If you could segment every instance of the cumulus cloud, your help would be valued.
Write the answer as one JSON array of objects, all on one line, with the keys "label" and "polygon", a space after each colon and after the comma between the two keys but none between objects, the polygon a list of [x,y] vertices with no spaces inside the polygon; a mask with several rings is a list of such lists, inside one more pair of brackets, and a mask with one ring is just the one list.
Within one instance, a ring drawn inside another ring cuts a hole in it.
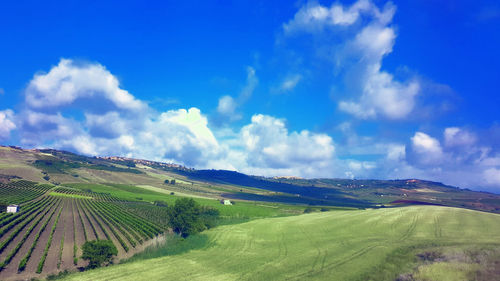
[{"label": "cumulus cloud", "polygon": [[466,187],[476,189],[478,188],[499,187],[500,153],[496,148],[479,138],[477,133],[464,128],[456,127],[448,127],[443,130],[442,140],[421,132],[418,132],[410,139],[411,143],[409,148],[406,152],[407,156],[404,164],[413,167],[415,173],[419,174],[428,179],[435,180],[462,187]]},{"label": "cumulus cloud", "polygon": [[10,136],[11,131],[12,131],[17,128],[14,122],[14,112],[9,109],[5,109],[7,110],[0,111],[0,140],[8,139]]},{"label": "cumulus cloud", "polygon": [[119,109],[130,110],[140,110],[145,108],[145,104],[135,98],[125,90],[120,88],[118,79],[113,75],[102,65],[95,63],[78,63],[72,60],[66,59],[61,59],[58,65],[53,67],[48,73],[42,73],[36,74],[29,84],[26,90],[25,95],[26,104],[30,107],[39,109],[46,108],[51,108],[70,105],[80,99],[90,99],[95,98],[108,101]]},{"label": "cumulus cloud", "polygon": [[420,132],[416,132],[414,136],[411,138],[412,144],[412,150],[416,155],[419,162],[423,164],[436,164],[440,163],[443,159],[443,153],[440,142],[436,139],[424,133]]},{"label": "cumulus cloud", "polygon": [[[46,73],[37,73],[26,88],[24,108],[18,118],[21,140],[24,145],[35,146],[47,146],[65,149],[88,155],[120,155],[166,161],[174,161],[178,163],[194,166],[202,165],[219,152],[219,144],[208,127],[206,118],[197,108],[172,110],[158,114],[144,102],[138,99],[119,86],[118,79],[103,66],[97,63],[79,63],[63,58],[59,64]],[[12,113],[8,111],[5,116],[11,117]]]},{"label": "cumulus cloud", "polygon": [[[238,170],[254,174],[318,175],[325,175],[335,159],[333,141],[327,134],[316,134],[305,130],[300,132],[288,132],[284,120],[265,115],[254,115],[250,124],[218,140],[209,127],[207,117],[197,108],[171,110],[164,112],[156,112],[126,91],[120,88],[116,78],[100,64],[77,64],[69,60],[63,60],[46,74],[36,74],[26,90],[25,109],[22,113],[20,132],[24,144],[35,146],[46,146],[65,149],[88,155],[118,155],[164,161],[171,161],[199,168],[221,168]],[[246,84],[236,100],[229,96],[221,97],[218,108],[219,113],[235,115],[237,107],[250,97],[258,82],[253,69],[248,67]],[[112,93],[118,91],[130,96],[126,99],[133,102],[126,106],[115,100]],[[98,81],[93,81],[87,86],[85,81],[94,77],[95,73],[105,77],[111,83],[105,87]],[[94,104],[106,104],[99,110],[92,109]],[[89,104],[87,98],[92,98],[93,105]],[[141,112],[136,111],[140,106]]]},{"label": "cumulus cloud", "polygon": [[284,120],[278,119],[270,116],[258,114],[253,116],[250,124],[245,126],[241,130],[241,138],[246,150],[248,154],[247,158],[249,165],[260,168],[283,169],[304,169],[303,174],[318,172],[330,165],[330,162],[333,158],[335,149],[332,138],[325,134],[315,134],[306,130],[299,132],[293,132],[289,133],[285,125]]},{"label": "cumulus cloud", "polygon": [[[285,35],[291,36],[303,32],[322,35],[326,33],[339,35],[335,38],[340,38],[343,46],[332,48],[336,51],[334,56],[337,66],[345,74],[346,91],[353,97],[340,99],[338,105],[339,109],[361,119],[372,119],[376,118],[399,119],[407,117],[413,110],[415,106],[415,99],[421,90],[420,82],[415,78],[405,81],[397,81],[391,73],[381,70],[383,58],[392,52],[396,37],[396,33],[394,27],[390,25],[396,10],[395,6],[390,1],[381,9],[369,0],[359,0],[350,6],[334,3],[329,8],[316,2],[310,2],[303,6],[295,15],[293,19],[283,25]],[[338,40],[330,44],[339,45]],[[345,37],[345,33],[354,35]]]}]

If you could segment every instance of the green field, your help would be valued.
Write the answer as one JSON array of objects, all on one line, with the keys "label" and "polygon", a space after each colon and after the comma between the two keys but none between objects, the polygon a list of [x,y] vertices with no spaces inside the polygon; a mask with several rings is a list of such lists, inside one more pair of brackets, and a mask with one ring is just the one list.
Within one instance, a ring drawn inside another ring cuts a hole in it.
[{"label": "green field", "polygon": [[153,259],[146,259],[91,271],[70,275],[68,280],[259,280],[395,280],[401,273],[414,272],[421,277],[436,276],[449,276],[455,280],[468,279],[471,272],[482,265],[471,264],[469,269],[465,266],[450,260],[416,267],[418,261],[417,254],[427,251],[468,251],[472,249],[500,249],[500,215],[447,207],[419,206],[398,208],[349,211],[333,211],[286,217],[258,219],[242,224],[221,226],[205,232],[208,237],[206,244],[200,249],[192,250],[186,253]]}]

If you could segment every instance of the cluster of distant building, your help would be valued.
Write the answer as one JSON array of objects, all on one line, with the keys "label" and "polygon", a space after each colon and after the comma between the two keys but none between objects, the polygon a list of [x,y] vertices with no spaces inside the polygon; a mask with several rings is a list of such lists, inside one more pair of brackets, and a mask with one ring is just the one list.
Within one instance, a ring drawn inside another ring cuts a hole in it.
[{"label": "cluster of distant building", "polygon": [[111,156],[97,156],[96,159],[100,159],[113,161],[128,162],[132,162],[136,164],[139,164],[147,166],[157,166],[171,168],[185,169],[187,168],[183,166],[178,164],[170,163],[159,162],[155,161],[140,159],[129,158],[125,157]]}]

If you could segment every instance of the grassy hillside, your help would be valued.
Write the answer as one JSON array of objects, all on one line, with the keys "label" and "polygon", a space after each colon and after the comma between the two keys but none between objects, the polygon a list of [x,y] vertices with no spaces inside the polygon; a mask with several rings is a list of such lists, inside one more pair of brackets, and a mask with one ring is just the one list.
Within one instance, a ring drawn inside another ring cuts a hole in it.
[{"label": "grassy hillside", "polygon": [[[260,219],[241,224],[222,226],[206,232],[208,243],[202,248],[182,254],[128,263],[101,269],[70,275],[68,280],[237,280],[394,280],[401,274],[408,273],[425,280],[444,280],[439,276],[447,276],[453,280],[472,280],[476,270],[487,267],[488,259],[498,260],[496,254],[500,253],[500,215],[454,208],[431,206],[415,206],[402,208],[323,212],[297,216]],[[487,257],[478,262],[469,257],[474,251]]]}]

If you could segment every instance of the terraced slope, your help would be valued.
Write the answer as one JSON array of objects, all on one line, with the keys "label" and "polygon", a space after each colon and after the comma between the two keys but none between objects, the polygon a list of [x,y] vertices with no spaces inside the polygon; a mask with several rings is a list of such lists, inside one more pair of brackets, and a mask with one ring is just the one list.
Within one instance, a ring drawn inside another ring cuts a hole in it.
[{"label": "terraced slope", "polygon": [[431,206],[397,208],[357,211],[338,211],[310,214],[290,217],[261,219],[242,224],[219,227],[206,232],[210,241],[207,247],[179,255],[129,263],[71,275],[69,280],[284,280],[389,280],[393,280],[402,272],[412,270],[408,264],[415,256],[415,252],[430,246],[448,245],[458,249],[472,245],[494,247],[500,247],[500,215],[454,208]]}]

